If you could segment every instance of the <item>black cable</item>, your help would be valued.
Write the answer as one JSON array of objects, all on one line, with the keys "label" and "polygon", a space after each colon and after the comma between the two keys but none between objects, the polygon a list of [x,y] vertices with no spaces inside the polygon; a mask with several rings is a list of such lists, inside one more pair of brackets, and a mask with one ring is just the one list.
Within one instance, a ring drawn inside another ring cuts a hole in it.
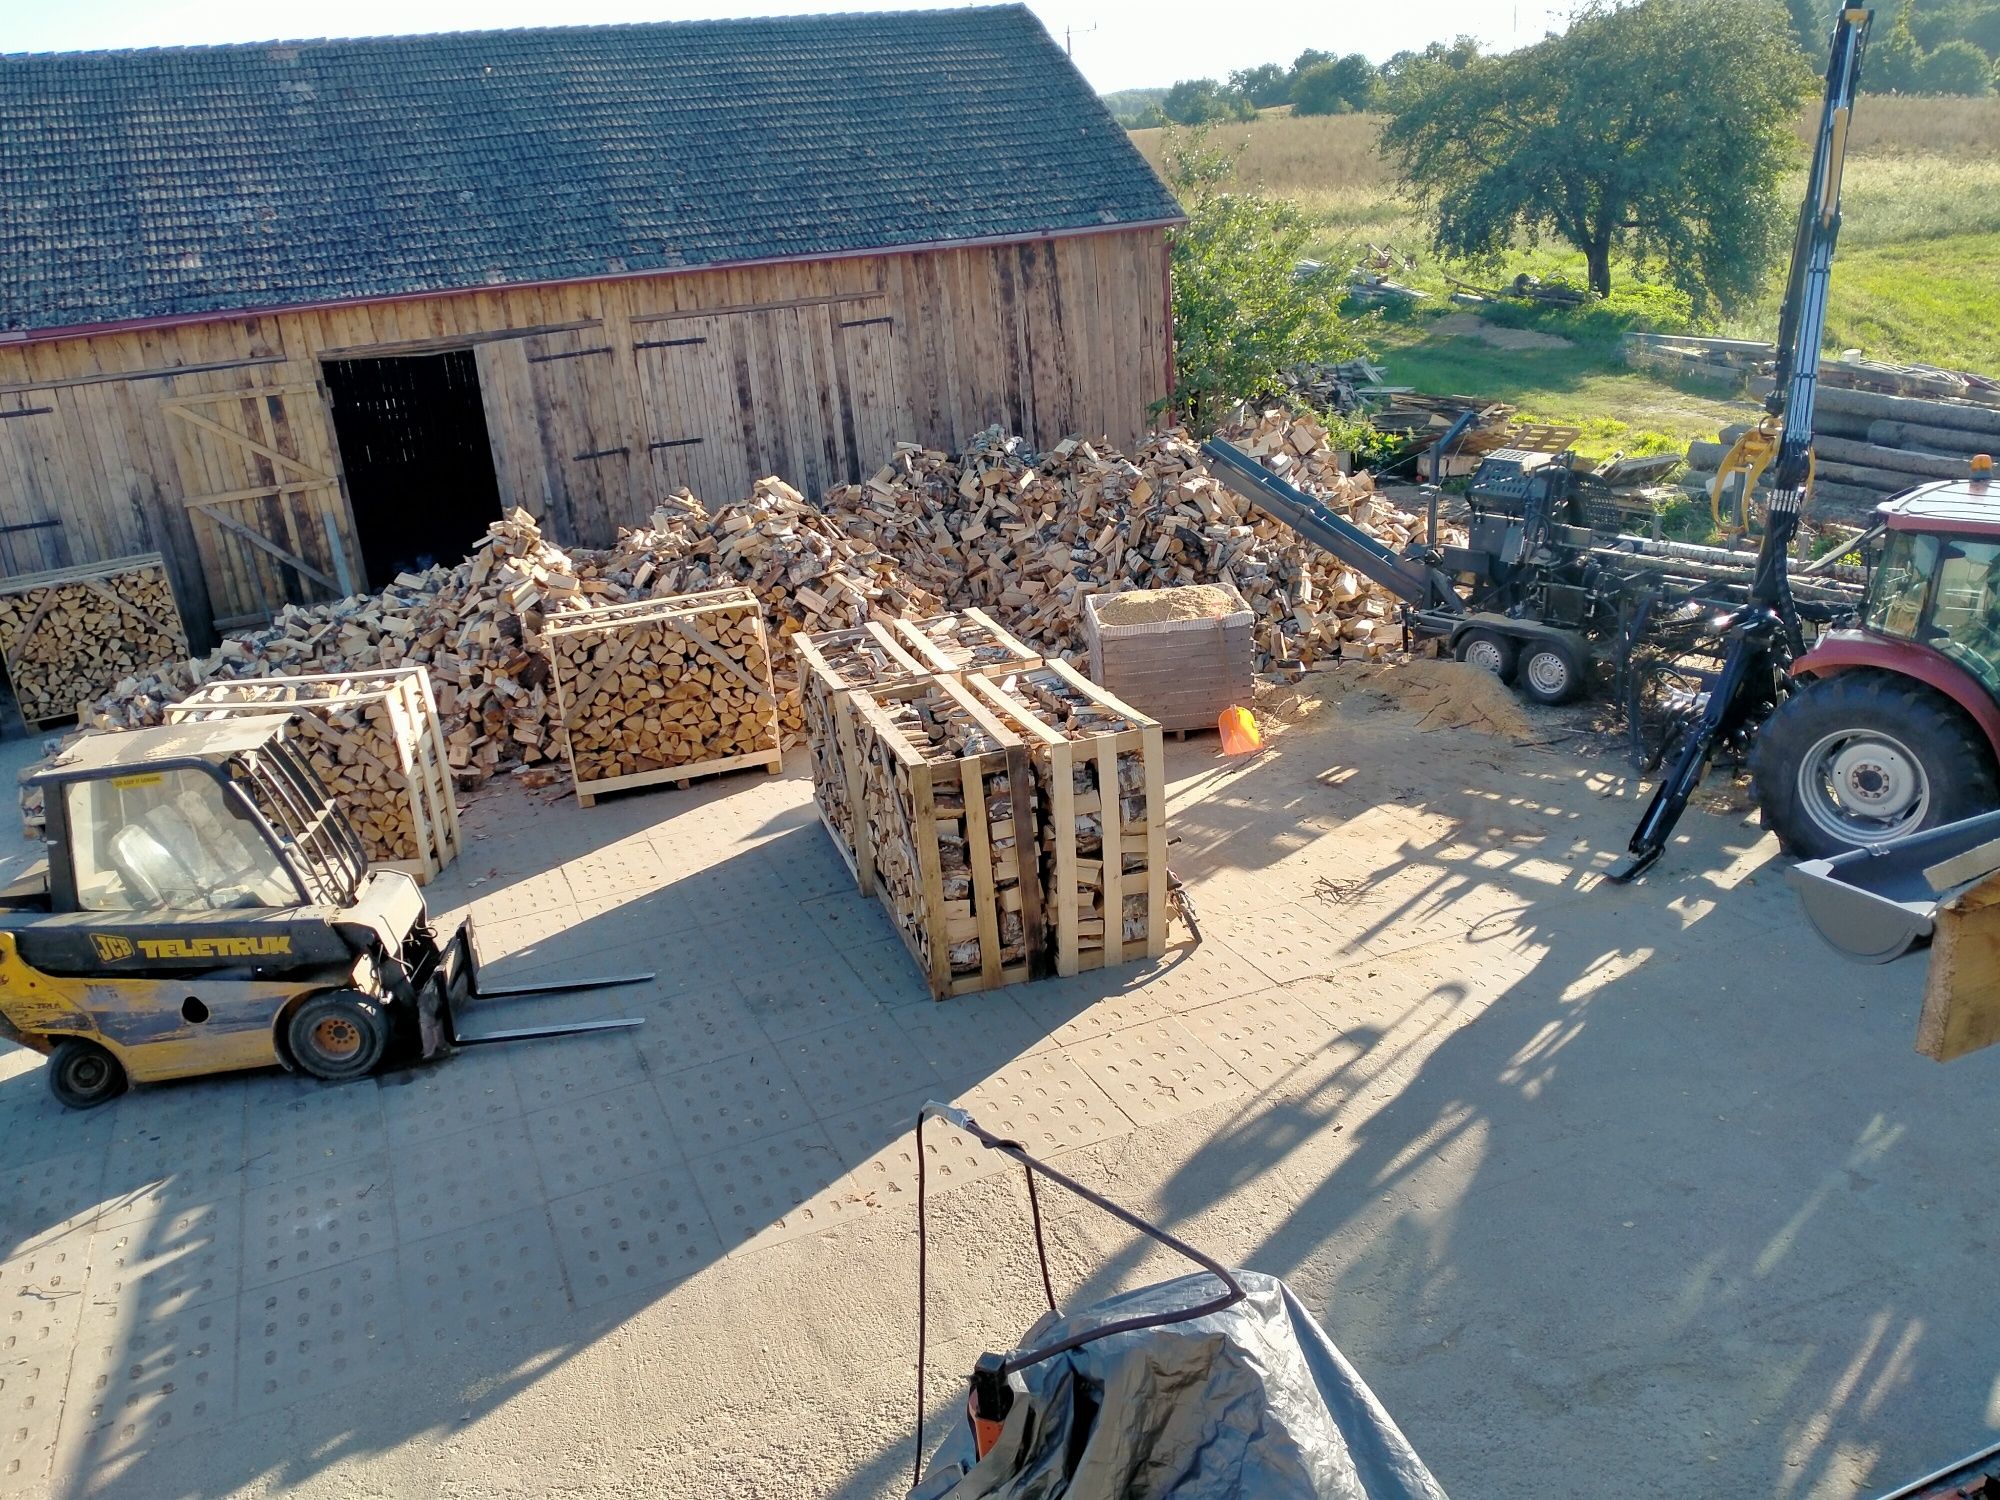
[{"label": "black cable", "polygon": [[1033,1223],[1033,1229],[1041,1276],[1049,1311],[1053,1314],[1057,1312],[1050,1274],[1033,1168],[1024,1164],[1024,1168]]}]

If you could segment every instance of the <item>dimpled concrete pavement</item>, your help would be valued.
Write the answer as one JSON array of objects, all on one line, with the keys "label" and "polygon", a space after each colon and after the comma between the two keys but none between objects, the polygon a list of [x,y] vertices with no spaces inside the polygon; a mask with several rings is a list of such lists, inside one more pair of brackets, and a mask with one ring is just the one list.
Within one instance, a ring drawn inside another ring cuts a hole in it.
[{"label": "dimpled concrete pavement", "polygon": [[[1793,909],[1769,845],[1740,822],[1704,814],[1645,885],[1619,891],[1589,873],[1622,843],[1638,803],[1611,765],[1414,724],[1354,699],[1245,764],[1220,761],[1207,739],[1169,747],[1174,865],[1195,887],[1207,940],[1156,965],[932,1004],[878,907],[857,896],[813,814],[803,767],[577,806],[507,784],[468,804],[469,852],[432,893],[435,906],[472,912],[496,978],[656,969],[645,986],[493,1008],[490,1018],[644,1016],[638,1032],[468,1051],[438,1066],[332,1088],[274,1071],[143,1090],[84,1116],[54,1106],[31,1053],[0,1053],[0,1495],[897,1496],[909,1479],[915,1314],[914,1111],[942,1096],[1223,1257],[1291,1280],[1457,1496],[1581,1494],[1613,1472],[1664,1495],[1854,1496],[1988,1440],[2000,1347],[1981,1188],[1995,1161],[1989,1055],[1939,1069],[1909,1051],[1922,963],[1856,969],[1822,950]],[[1040,1300],[1019,1172],[937,1126],[926,1135],[933,1204],[931,1442],[942,1432],[971,1359],[1029,1324]],[[1058,1292],[1074,1301],[1177,1268],[1083,1206],[1045,1196]]]}]

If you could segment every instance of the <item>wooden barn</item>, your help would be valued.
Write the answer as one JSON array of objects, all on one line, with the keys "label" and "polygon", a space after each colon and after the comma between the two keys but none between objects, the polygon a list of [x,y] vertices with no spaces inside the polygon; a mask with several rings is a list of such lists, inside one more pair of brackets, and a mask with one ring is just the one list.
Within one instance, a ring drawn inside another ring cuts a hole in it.
[{"label": "wooden barn", "polygon": [[995,422],[1046,445],[1073,431],[1131,441],[1171,381],[1166,229],[1180,216],[1174,200],[1025,6],[938,12],[641,25],[0,58],[0,576],[161,552],[195,644],[282,608],[376,586],[414,562],[457,559],[506,506],[523,505],[561,542],[602,545],[681,485],[717,502],[742,498],[756,476],[776,472],[810,494],[874,471],[899,438],[955,446]]}]

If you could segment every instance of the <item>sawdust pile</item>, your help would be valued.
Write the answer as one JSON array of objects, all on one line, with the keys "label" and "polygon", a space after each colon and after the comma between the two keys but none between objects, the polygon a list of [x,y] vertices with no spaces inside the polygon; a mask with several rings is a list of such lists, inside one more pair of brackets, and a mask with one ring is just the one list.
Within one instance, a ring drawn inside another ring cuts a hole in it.
[{"label": "sawdust pile", "polygon": [[1356,688],[1376,692],[1418,718],[1420,728],[1471,728],[1522,744],[1538,742],[1546,737],[1507,686],[1483,668],[1451,660],[1415,659],[1357,669]]},{"label": "sawdust pile", "polygon": [[1094,609],[1101,624],[1118,626],[1220,618],[1238,610],[1242,606],[1227,588],[1214,585],[1190,585],[1171,589],[1139,591],[1099,599]]}]

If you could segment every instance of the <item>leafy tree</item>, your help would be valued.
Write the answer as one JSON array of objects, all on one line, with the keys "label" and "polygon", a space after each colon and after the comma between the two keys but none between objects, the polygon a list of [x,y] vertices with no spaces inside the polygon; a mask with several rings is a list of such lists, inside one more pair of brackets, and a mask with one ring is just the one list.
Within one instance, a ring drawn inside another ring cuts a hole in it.
[{"label": "leafy tree", "polygon": [[1393,96],[1393,91],[1416,69],[1425,64],[1437,64],[1460,71],[1480,56],[1477,38],[1460,34],[1451,44],[1435,40],[1420,51],[1404,50],[1392,55],[1377,71],[1377,94],[1381,102]]},{"label": "leafy tree", "polygon": [[1257,107],[1266,108],[1284,104],[1288,101],[1291,85],[1291,74],[1280,64],[1266,64],[1253,68],[1238,70],[1230,74],[1229,85],[1233,92],[1247,98]]},{"label": "leafy tree", "polygon": [[1364,55],[1356,53],[1332,61],[1319,63],[1298,74],[1291,88],[1291,101],[1296,115],[1326,115],[1353,112],[1366,107],[1376,78],[1376,70]]},{"label": "leafy tree", "polygon": [[1334,54],[1317,49],[1309,48],[1303,50],[1293,62],[1290,76],[1295,80],[1300,74],[1313,67],[1334,60]]},{"label": "leafy tree", "polygon": [[1459,257],[1495,257],[1520,235],[1532,244],[1546,234],[1566,241],[1585,255],[1592,291],[1610,292],[1612,252],[1657,263],[1700,312],[1712,302],[1735,308],[1758,290],[1794,218],[1778,195],[1783,173],[1797,158],[1796,111],[1814,82],[1781,11],[1758,0],[1643,0],[1622,9],[1594,0],[1563,34],[1509,54],[1477,59],[1458,71],[1434,62],[1414,68],[1393,92],[1382,144],[1431,217],[1433,249]]},{"label": "leafy tree", "polygon": [[1228,91],[1214,79],[1192,79],[1179,81],[1165,94],[1160,107],[1168,120],[1181,125],[1198,125],[1250,117],[1256,111],[1248,100]]},{"label": "leafy tree", "polygon": [[1923,50],[1912,29],[1913,0],[1904,0],[1888,30],[1871,39],[1863,67],[1861,81],[1865,91],[1874,93],[1907,92],[1916,90],[1923,61]]},{"label": "leafy tree", "polygon": [[1188,224],[1171,231],[1176,385],[1170,403],[1198,429],[1212,427],[1234,401],[1282,394],[1281,373],[1301,362],[1352,358],[1362,353],[1357,324],[1341,316],[1345,279],[1334,274],[1299,275],[1299,265],[1312,230],[1311,222],[1282,201],[1227,190],[1235,166],[1232,156],[1207,144],[1204,131],[1170,131],[1164,149],[1165,174],[1187,214]]},{"label": "leafy tree", "polygon": [[1916,87],[1918,92],[1929,94],[1960,95],[1984,95],[1990,91],[1993,64],[1974,44],[1964,40],[1948,40],[1924,57],[1917,70]]}]

